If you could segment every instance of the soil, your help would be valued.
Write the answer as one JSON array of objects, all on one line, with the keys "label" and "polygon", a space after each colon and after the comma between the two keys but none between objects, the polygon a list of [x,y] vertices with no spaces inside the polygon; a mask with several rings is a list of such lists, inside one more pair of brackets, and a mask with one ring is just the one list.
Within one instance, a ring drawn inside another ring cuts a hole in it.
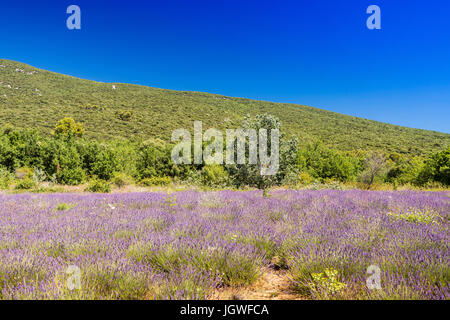
[{"label": "soil", "polygon": [[214,300],[305,300],[305,298],[298,295],[291,288],[291,282],[284,270],[275,270],[271,268],[267,268],[263,272],[259,279],[253,284],[247,287],[229,287],[216,290],[210,299]]}]

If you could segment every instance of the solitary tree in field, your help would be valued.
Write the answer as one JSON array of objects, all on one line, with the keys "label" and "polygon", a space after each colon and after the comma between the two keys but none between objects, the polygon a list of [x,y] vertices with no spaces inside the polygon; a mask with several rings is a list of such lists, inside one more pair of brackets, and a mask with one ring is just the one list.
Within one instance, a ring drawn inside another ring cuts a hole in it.
[{"label": "solitary tree in field", "polygon": [[[234,183],[239,186],[246,185],[255,187],[263,191],[265,197],[267,194],[267,189],[275,185],[279,185],[288,172],[294,168],[296,163],[297,143],[297,139],[292,139],[288,141],[284,140],[284,135],[281,131],[281,123],[279,119],[269,114],[264,114],[253,117],[247,116],[242,123],[242,129],[247,130],[252,129],[259,133],[259,129],[265,129],[267,133],[266,139],[266,153],[272,155],[277,153],[276,157],[279,165],[278,170],[272,174],[262,174],[267,171],[267,164],[261,158],[261,148],[255,164],[246,163],[242,164],[228,165],[228,169],[233,177]],[[279,139],[276,138],[277,146],[272,145],[272,130],[279,132]],[[250,146],[249,140],[247,138],[245,145],[246,154],[248,155]],[[259,140],[259,148],[263,141]]]},{"label": "solitary tree in field", "polygon": [[376,152],[371,152],[366,158],[364,162],[365,169],[362,173],[360,177],[360,181],[366,185],[367,189],[370,189],[376,178],[384,174],[387,169],[387,164],[386,157],[384,154]]}]

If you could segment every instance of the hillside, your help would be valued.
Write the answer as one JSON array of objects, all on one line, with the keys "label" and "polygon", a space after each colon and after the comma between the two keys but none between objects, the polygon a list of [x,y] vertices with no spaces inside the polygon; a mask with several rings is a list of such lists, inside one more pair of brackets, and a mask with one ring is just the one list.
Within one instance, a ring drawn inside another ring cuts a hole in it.
[{"label": "hillside", "polygon": [[[72,77],[38,69],[21,63],[0,59],[0,126],[8,122],[18,127],[35,128],[44,133],[49,134],[58,120],[67,116],[84,123],[87,137],[106,139],[121,137],[136,139],[156,138],[167,141],[170,139],[172,130],[176,128],[192,129],[194,120],[203,120],[204,128],[215,127],[220,129],[237,127],[244,116],[268,112],[280,118],[288,135],[295,134],[303,144],[319,139],[339,150],[368,149],[381,149],[411,154],[424,154],[441,149],[450,144],[450,135],[442,133],[397,126],[359,118],[301,105],[266,102],[240,98],[232,98],[213,94],[167,90],[128,84],[101,83]],[[131,119],[126,119],[127,111],[132,111]],[[117,113],[122,113],[122,118]]]}]

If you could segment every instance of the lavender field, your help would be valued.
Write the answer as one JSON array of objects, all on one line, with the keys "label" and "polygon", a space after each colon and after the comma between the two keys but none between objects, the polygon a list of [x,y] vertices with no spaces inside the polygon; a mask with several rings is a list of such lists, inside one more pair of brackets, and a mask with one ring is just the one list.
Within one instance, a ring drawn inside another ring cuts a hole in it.
[{"label": "lavender field", "polygon": [[[239,192],[230,191],[204,192],[101,194],[34,194],[0,195],[0,299],[209,299],[220,288],[242,288],[255,282],[267,268],[282,270],[288,277],[292,291],[303,299],[449,299],[449,237],[450,192],[412,192],[325,191],[273,191],[267,199],[259,191]],[[380,267],[381,288],[369,290],[366,280],[369,276],[367,270],[370,265]],[[79,270],[79,285],[72,289],[69,284],[73,270]]]}]

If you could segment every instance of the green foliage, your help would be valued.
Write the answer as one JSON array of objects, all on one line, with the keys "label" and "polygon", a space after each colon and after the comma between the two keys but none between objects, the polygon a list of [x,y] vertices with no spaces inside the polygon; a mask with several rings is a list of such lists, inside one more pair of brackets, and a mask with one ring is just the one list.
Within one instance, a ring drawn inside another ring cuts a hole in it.
[{"label": "green foliage", "polygon": [[396,219],[403,220],[413,223],[422,223],[426,224],[437,223],[440,219],[439,215],[436,211],[429,209],[425,209],[411,208],[403,212],[390,212],[386,214]]},{"label": "green foliage", "polygon": [[57,205],[56,210],[59,211],[68,211],[73,208],[77,206],[76,204],[61,203]]},{"label": "green foliage", "polygon": [[386,177],[386,181],[392,183],[396,185],[403,185],[408,183],[419,184],[419,176],[424,167],[424,160],[420,157],[409,157],[395,153],[390,155],[389,159],[391,163],[391,167],[387,173]]},{"label": "green foliage", "polygon": [[329,183],[323,183],[316,180],[317,181],[315,181],[307,186],[307,189],[312,190],[344,190],[343,186],[338,182],[337,181],[333,181]]},{"label": "green foliage", "polygon": [[340,293],[344,289],[346,288],[346,284],[338,280],[338,270],[331,268],[327,268],[321,273],[311,273],[312,282],[310,285],[310,290],[318,292],[319,296],[325,298],[329,296],[334,296]]},{"label": "green foliage", "polygon": [[76,123],[75,120],[69,117],[65,117],[59,121],[55,128],[54,133],[61,136],[68,137],[82,137],[85,131],[84,126],[80,123]]},{"label": "green foliage", "polygon": [[95,155],[94,160],[91,165],[91,169],[90,174],[94,175],[104,180],[110,180],[113,176],[115,172],[119,169],[118,162],[116,155],[114,150],[105,146],[99,150],[99,152]]},{"label": "green foliage", "polygon": [[[205,129],[213,127],[221,130],[238,127],[246,114],[253,116],[268,112],[281,120],[287,136],[295,135],[299,140],[300,146],[304,147],[317,140],[321,140],[328,146],[340,151],[359,150],[383,150],[387,153],[397,152],[406,155],[426,155],[440,150],[450,144],[450,135],[448,134],[402,127],[349,116],[301,105],[276,103],[239,98],[232,98],[214,94],[173,91],[134,85],[120,84],[116,90],[111,89],[111,84],[79,79],[34,68],[28,65],[8,60],[0,59],[0,64],[5,65],[0,71],[0,81],[20,89],[16,90],[1,88],[0,125],[10,123],[19,128],[35,128],[44,135],[49,135],[53,124],[60,120],[61,114],[74,119],[83,119],[87,137],[102,140],[110,140],[120,138],[132,139],[137,141],[151,137],[169,142],[173,130],[177,128],[191,128],[193,119],[203,121]],[[116,111],[133,110],[134,115],[127,122],[116,117]],[[15,72],[16,68],[24,69],[25,73]],[[108,108],[94,107],[89,106],[108,106]],[[31,75],[27,72],[38,72]]]},{"label": "green foliage", "polygon": [[450,146],[446,149],[441,151],[434,154],[429,158],[425,162],[425,164],[418,177],[418,183],[423,185],[431,181],[439,182],[446,186],[450,186]]},{"label": "green foliage", "polygon": [[227,173],[222,165],[214,164],[210,165],[207,165],[202,168],[201,174],[202,184],[207,186],[214,187],[223,187],[227,185],[228,184],[229,178],[228,173]]},{"label": "green foliage", "polygon": [[[287,174],[293,171],[297,171],[295,163],[298,142],[294,137],[288,141],[285,140],[284,135],[281,129],[281,123],[279,119],[269,114],[261,114],[252,119],[249,115],[243,120],[242,127],[244,130],[253,129],[258,133],[260,129],[267,129],[267,154],[272,154],[271,137],[271,130],[279,130],[279,165],[277,173],[273,175],[262,175],[261,170],[263,165],[258,157],[257,164],[238,164],[226,166],[228,172],[234,185],[238,187],[246,185],[254,187],[263,190],[275,185],[280,185]],[[249,142],[247,138],[245,143],[247,152],[249,149]]]},{"label": "green foliage", "polygon": [[42,154],[41,158],[46,172],[49,177],[55,176],[54,177],[57,183],[71,185],[77,185],[83,183],[85,180],[86,175],[83,166],[82,159],[75,145],[70,142],[63,139],[56,138],[44,141],[42,145]]},{"label": "green foliage", "polygon": [[172,179],[169,177],[152,177],[150,178],[145,178],[140,181],[140,183],[141,185],[149,187],[154,186],[166,186],[172,183]]},{"label": "green foliage", "polygon": [[311,183],[312,181],[312,177],[306,172],[301,172],[299,176],[299,182],[302,184],[306,184],[306,185]]},{"label": "green foliage", "polygon": [[10,123],[6,123],[6,124],[2,126],[1,131],[0,129],[1,134],[6,135],[7,135],[14,131],[15,129],[15,127]]},{"label": "green foliage", "polygon": [[133,183],[133,178],[122,172],[115,172],[112,179],[112,183],[117,186],[117,187],[122,188]]},{"label": "green foliage", "polygon": [[171,157],[171,151],[172,149],[170,145],[159,146],[155,146],[152,142],[146,141],[138,147],[136,163],[136,169],[138,178],[141,179],[156,177],[163,177],[167,176],[172,177],[178,177],[182,179],[186,177],[191,169],[190,166],[173,164]]},{"label": "green foliage", "polygon": [[308,173],[309,176],[322,181],[329,179],[337,180],[343,182],[350,181],[354,177],[357,170],[356,165],[356,161],[353,159],[327,147],[322,143],[309,144],[306,148],[300,150],[298,154],[297,161],[299,169],[303,172]]},{"label": "green foliage", "polygon": [[32,167],[39,166],[41,161],[40,158],[40,135],[34,130],[24,130],[12,129],[10,130],[5,130],[3,134],[0,138],[0,164],[12,172],[15,168],[26,167]]},{"label": "green foliage", "polygon": [[120,110],[115,112],[115,116],[120,120],[125,121],[130,121],[132,119],[133,115],[133,111],[129,110]]},{"label": "green foliage", "polygon": [[27,177],[21,180],[18,180],[15,186],[15,189],[18,190],[29,190],[35,187],[36,186],[36,182],[32,179]]},{"label": "green foliage", "polygon": [[17,179],[31,179],[33,176],[33,169],[32,169],[28,167],[23,167],[15,170],[15,175]]},{"label": "green foliage", "polygon": [[111,186],[109,182],[96,178],[95,178],[90,181],[88,186],[86,189],[86,191],[88,191],[96,193],[110,193],[111,191]]},{"label": "green foliage", "polygon": [[0,136],[0,165],[12,171],[13,170],[17,167],[17,152],[11,143],[8,137],[8,135],[2,135],[4,136]]},{"label": "green foliage", "polygon": [[[212,187],[225,187],[231,185],[236,187],[251,186],[265,190],[271,186],[283,185],[296,187],[299,183],[309,185],[309,189],[341,188],[340,182],[351,182],[358,178],[368,189],[374,184],[387,182],[397,186],[406,184],[439,188],[449,184],[449,148],[426,157],[405,155],[394,151],[387,156],[381,153],[360,151],[344,152],[332,149],[323,143],[312,143],[298,150],[298,141],[294,138],[286,140],[282,130],[280,137],[280,160],[278,174],[271,176],[260,176],[260,165],[176,165],[172,163],[171,156],[172,145],[156,138],[144,142],[121,139],[97,141],[78,137],[73,133],[42,136],[35,130],[23,130],[7,124],[0,131],[0,167],[4,168],[0,180],[0,187],[7,190],[12,181],[5,172],[15,173],[18,179],[28,178],[37,183],[45,181],[68,185],[78,185],[86,181],[87,177],[96,177],[101,180],[110,181],[120,188],[136,180],[147,186],[168,186],[172,181]],[[281,121],[273,116],[265,114],[253,117],[247,116],[241,125],[245,129],[274,128],[281,129]],[[62,121],[68,124],[67,128],[73,128],[73,121]],[[27,183],[22,183],[18,188],[27,187]],[[246,155],[248,159],[248,140]],[[271,148],[269,136],[269,153]]]},{"label": "green foliage", "polygon": [[8,189],[11,184],[13,180],[13,178],[11,174],[7,169],[3,168],[0,167],[0,189]]},{"label": "green foliage", "polygon": [[154,177],[162,174],[166,176],[169,166],[169,159],[164,152],[152,145],[145,142],[138,150],[137,165],[137,171],[138,175],[141,179]]}]

